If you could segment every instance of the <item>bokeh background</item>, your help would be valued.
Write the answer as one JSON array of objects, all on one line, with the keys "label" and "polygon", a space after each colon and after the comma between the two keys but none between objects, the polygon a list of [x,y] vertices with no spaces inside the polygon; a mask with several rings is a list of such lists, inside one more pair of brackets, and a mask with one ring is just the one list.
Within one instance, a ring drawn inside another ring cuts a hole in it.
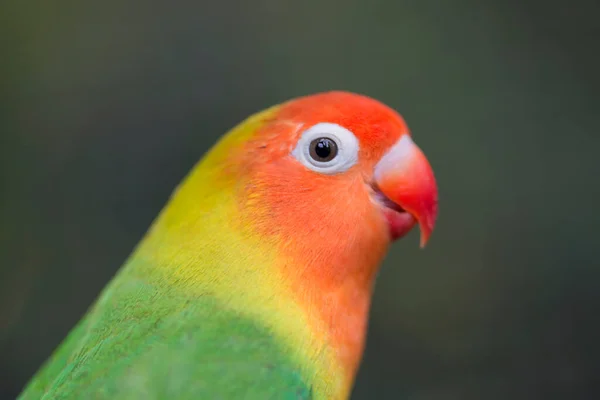
[{"label": "bokeh background", "polygon": [[178,182],[219,136],[251,113],[295,96],[332,89],[345,89],[374,96],[401,111],[435,169],[440,185],[440,218],[428,249],[419,251],[416,231],[396,245],[387,259],[377,285],[365,358],[352,399],[599,399],[600,272],[598,241],[600,187],[598,149],[600,3],[593,1],[433,0],[316,1],[290,2],[275,0],[140,2],[132,0],[7,2],[0,6],[0,390],[0,399],[12,399],[84,312],[137,243]]}]

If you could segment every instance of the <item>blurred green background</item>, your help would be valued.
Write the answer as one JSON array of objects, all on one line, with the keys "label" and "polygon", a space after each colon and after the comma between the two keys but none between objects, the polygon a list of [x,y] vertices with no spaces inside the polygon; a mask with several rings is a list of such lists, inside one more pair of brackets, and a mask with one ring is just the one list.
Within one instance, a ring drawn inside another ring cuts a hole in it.
[{"label": "blurred green background", "polygon": [[600,307],[598,241],[600,186],[598,118],[600,79],[598,2],[458,0],[452,2],[384,0],[287,2],[274,0],[143,2],[110,0],[98,2],[4,2],[0,7],[0,311],[0,399],[12,399],[84,312],[137,243],[178,182],[220,135],[251,113],[296,96],[331,89],[350,90],[374,96],[400,111],[435,169],[440,187],[440,215],[437,228],[426,251],[419,250],[417,232],[397,244],[387,259],[377,285],[365,358],[356,386],[353,399],[590,399],[600,397],[595,383],[599,369]]}]

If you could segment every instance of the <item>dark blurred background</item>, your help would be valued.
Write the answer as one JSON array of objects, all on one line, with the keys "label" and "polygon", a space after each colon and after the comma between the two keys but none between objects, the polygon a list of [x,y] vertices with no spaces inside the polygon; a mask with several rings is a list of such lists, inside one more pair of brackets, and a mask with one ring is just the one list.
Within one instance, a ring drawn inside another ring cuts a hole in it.
[{"label": "dark blurred background", "polygon": [[426,251],[419,250],[416,231],[394,247],[380,276],[372,312],[368,346],[353,398],[431,400],[464,399],[591,399],[600,397],[595,381],[599,370],[600,269],[598,239],[600,190],[598,152],[600,2],[579,0],[565,1],[466,0],[448,1],[319,1],[289,2],[274,0],[143,2],[110,0],[98,2],[3,2],[0,11],[0,399],[12,399],[72,327],[129,254],[182,177],[222,133],[252,113],[295,96],[333,89],[350,90],[374,96],[402,112],[437,173],[441,193],[439,225]]}]

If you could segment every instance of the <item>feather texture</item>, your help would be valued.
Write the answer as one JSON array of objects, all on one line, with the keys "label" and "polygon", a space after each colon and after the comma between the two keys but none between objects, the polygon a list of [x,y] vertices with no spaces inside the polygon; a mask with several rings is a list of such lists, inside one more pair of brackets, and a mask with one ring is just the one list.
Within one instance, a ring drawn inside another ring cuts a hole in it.
[{"label": "feather texture", "polygon": [[[388,226],[380,205],[373,200],[372,172],[377,161],[408,131],[399,114],[373,99],[343,92],[333,92],[293,100],[253,115],[224,136],[185,178],[137,248],[77,326],[27,386],[19,399],[170,399],[345,399],[349,397],[364,345],[368,313],[375,275],[391,241]],[[338,123],[351,130],[360,144],[358,163],[343,174],[323,175],[304,167],[291,154],[303,128],[319,122]]]}]

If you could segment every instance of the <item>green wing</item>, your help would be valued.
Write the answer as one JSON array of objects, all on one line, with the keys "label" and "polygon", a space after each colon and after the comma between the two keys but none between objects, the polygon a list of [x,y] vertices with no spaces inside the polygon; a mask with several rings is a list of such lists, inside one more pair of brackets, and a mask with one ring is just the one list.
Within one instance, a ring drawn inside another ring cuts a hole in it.
[{"label": "green wing", "polygon": [[269,333],[255,323],[226,310],[210,297],[190,298],[173,291],[165,293],[138,278],[121,276],[116,279],[119,283],[108,288],[89,312],[27,386],[19,399],[225,399],[312,399],[312,392],[276,341]]}]

